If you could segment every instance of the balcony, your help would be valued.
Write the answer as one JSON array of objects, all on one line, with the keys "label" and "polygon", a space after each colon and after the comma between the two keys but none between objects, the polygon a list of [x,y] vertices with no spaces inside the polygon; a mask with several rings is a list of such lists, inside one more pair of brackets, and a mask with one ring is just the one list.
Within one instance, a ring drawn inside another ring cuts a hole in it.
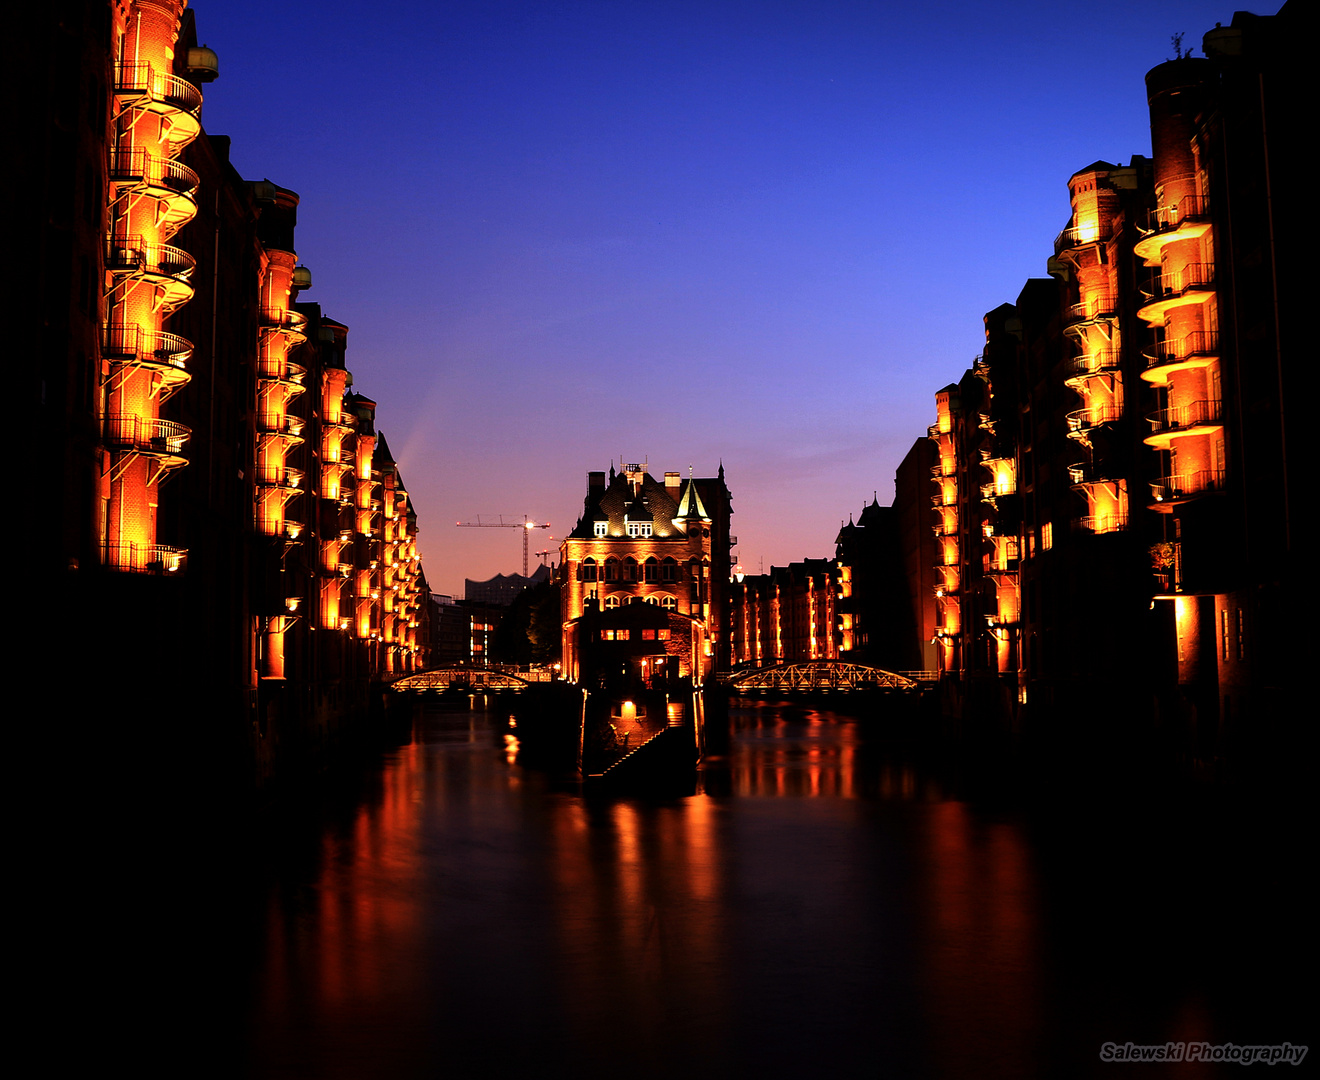
[{"label": "balcony", "polygon": [[1179,270],[1166,272],[1153,275],[1149,289],[1142,290],[1149,299],[1137,310],[1138,317],[1154,326],[1164,323],[1168,311],[1174,308],[1206,302],[1214,293],[1214,265],[1209,263],[1189,263]]},{"label": "balcony", "polygon": [[260,434],[267,436],[282,437],[294,442],[302,442],[301,433],[305,423],[302,418],[286,413],[279,413],[267,412],[258,414],[257,423],[257,429]]},{"label": "balcony", "polygon": [[151,370],[160,380],[160,395],[162,400],[187,383],[190,378],[185,365],[192,354],[193,344],[179,335],[164,332],[148,330],[132,325],[111,325],[103,329],[103,357],[109,361],[142,367]]},{"label": "balcony", "polygon": [[1074,488],[1084,487],[1091,484],[1116,482],[1116,478],[1111,475],[1112,470],[1102,463],[1092,462],[1082,462],[1068,467],[1070,485]]},{"label": "balcony", "polygon": [[1217,400],[1201,400],[1190,404],[1161,410],[1148,416],[1154,431],[1143,440],[1145,444],[1158,448],[1165,448],[1176,438],[1192,435],[1208,434],[1222,428],[1222,403]]},{"label": "balcony", "polygon": [[1110,321],[1117,316],[1117,298],[1113,294],[1101,293],[1086,297],[1068,308],[1065,317],[1065,330],[1080,331],[1083,327],[1102,321]]},{"label": "balcony", "polygon": [[284,308],[261,308],[258,326],[263,334],[280,334],[287,338],[291,345],[306,341],[305,331],[308,317],[295,310]]},{"label": "balcony", "polygon": [[1054,243],[1054,253],[1056,257],[1066,250],[1094,243],[1104,242],[1108,238],[1102,236],[1099,224],[1080,226],[1071,226],[1061,231],[1056,237]]},{"label": "balcony", "polygon": [[108,447],[168,458],[181,458],[183,449],[191,434],[191,429],[184,425],[170,421],[128,414],[111,414],[103,418],[103,439]]},{"label": "balcony", "polygon": [[268,355],[260,358],[258,362],[258,378],[275,381],[292,388],[303,388],[307,369],[299,364]]},{"label": "balcony", "polygon": [[256,482],[264,487],[294,490],[300,490],[305,475],[302,470],[284,466],[266,466],[258,468]]},{"label": "balcony", "polygon": [[1219,352],[1218,333],[1213,331],[1197,331],[1175,341],[1160,341],[1143,351],[1147,361],[1146,369],[1141,373],[1141,378],[1150,383],[1165,384],[1172,373],[1183,370],[1208,367],[1218,360]]},{"label": "balcony", "polygon": [[1068,385],[1073,386],[1089,378],[1115,375],[1120,371],[1121,357],[1117,350],[1103,349],[1072,358],[1067,362],[1065,381]]},{"label": "balcony", "polygon": [[1128,516],[1125,512],[1100,515],[1086,516],[1074,520],[1075,531],[1097,534],[1102,534],[1126,531],[1128,527]]},{"label": "balcony", "polygon": [[1172,204],[1148,212],[1145,225],[1138,228],[1146,235],[1135,245],[1134,252],[1137,257],[1150,262],[1159,257],[1160,250],[1167,244],[1201,236],[1209,230],[1210,224],[1207,200],[1200,196],[1187,195]]},{"label": "balcony", "polygon": [[129,147],[112,148],[109,157],[109,178],[118,185],[129,185],[142,191],[160,202],[166,233],[171,235],[195,216],[197,209],[195,195],[201,181],[195,171],[177,160],[149,155],[144,147]]},{"label": "balcony", "polygon": [[186,568],[188,550],[157,544],[115,543],[101,542],[101,564],[111,570],[164,576],[182,574]]},{"label": "balcony", "polygon": [[1111,405],[1089,407],[1069,412],[1066,416],[1069,437],[1084,439],[1092,428],[1107,424],[1118,423],[1122,418],[1121,406]]},{"label": "balcony", "polygon": [[[1159,478],[1150,482],[1154,504],[1174,504],[1192,499],[1208,493],[1216,493],[1224,490],[1225,476],[1224,470],[1199,470],[1194,472]],[[1152,508],[1160,509],[1158,505]]]},{"label": "balcony", "polygon": [[158,71],[148,62],[125,62],[116,65],[114,94],[126,107],[153,112],[161,117],[163,137],[176,152],[197,137],[201,130],[200,117],[203,94],[186,80],[167,72]]},{"label": "balcony", "polygon": [[171,310],[187,302],[194,293],[190,280],[196,266],[196,259],[186,251],[168,244],[145,242],[141,236],[107,237],[106,269],[117,276],[137,280],[156,286],[162,292],[162,307]]}]

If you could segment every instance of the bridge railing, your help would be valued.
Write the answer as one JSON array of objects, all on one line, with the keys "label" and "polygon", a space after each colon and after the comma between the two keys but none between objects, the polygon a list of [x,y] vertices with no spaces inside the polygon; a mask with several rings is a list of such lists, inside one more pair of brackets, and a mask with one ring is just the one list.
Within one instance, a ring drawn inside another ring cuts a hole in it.
[{"label": "bridge railing", "polygon": [[796,662],[732,673],[725,677],[726,684],[735,689],[746,690],[815,691],[819,690],[842,691],[866,689],[907,690],[914,689],[918,681],[903,674],[853,662],[832,660]]}]

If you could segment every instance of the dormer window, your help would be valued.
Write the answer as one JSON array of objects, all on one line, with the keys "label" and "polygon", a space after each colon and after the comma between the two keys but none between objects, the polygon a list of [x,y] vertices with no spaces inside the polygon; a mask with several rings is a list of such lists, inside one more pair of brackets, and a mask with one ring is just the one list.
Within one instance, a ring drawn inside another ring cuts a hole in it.
[{"label": "dormer window", "polygon": [[628,536],[634,538],[652,536],[653,524],[649,522],[627,522],[627,528]]},{"label": "dormer window", "polygon": [[596,521],[594,524],[594,536],[598,538],[607,537],[608,521]]}]

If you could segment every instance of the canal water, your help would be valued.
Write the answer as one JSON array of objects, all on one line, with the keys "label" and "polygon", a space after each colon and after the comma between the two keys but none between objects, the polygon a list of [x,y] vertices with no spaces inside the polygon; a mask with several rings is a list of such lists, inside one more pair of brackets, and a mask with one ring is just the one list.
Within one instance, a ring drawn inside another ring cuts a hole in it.
[{"label": "canal water", "polygon": [[410,741],[389,751],[351,786],[304,801],[250,844],[250,858],[225,886],[231,938],[197,962],[213,995],[205,1011],[206,1061],[223,1075],[340,1080],[515,1077],[875,1077],[996,1078],[1220,1075],[1208,1066],[1113,1065],[1098,1060],[1104,1041],[1308,1042],[1310,1019],[1306,855],[1288,847],[1296,824],[1192,784],[1164,794],[1072,784],[1067,776],[998,784],[993,773],[912,760],[888,745],[873,720],[808,708],[766,706],[733,711],[728,755],[704,764],[692,796],[590,799],[517,762],[517,751],[483,711],[417,704]]}]

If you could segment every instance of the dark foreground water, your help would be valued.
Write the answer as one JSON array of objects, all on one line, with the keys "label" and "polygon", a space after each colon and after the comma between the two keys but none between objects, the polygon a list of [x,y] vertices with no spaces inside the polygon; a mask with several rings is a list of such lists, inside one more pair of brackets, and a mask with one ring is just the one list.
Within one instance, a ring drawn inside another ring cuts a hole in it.
[{"label": "dark foreground water", "polygon": [[[225,884],[230,925],[177,989],[204,982],[212,997],[196,1027],[207,1048],[177,1075],[199,1075],[203,1059],[224,1074],[282,1078],[653,1077],[1196,1077],[1239,1072],[1221,1067],[1101,1064],[1102,1042],[1307,1043],[1311,1032],[1311,852],[1294,846],[1303,831],[1289,813],[1190,788],[1159,797],[1096,793],[1055,776],[1028,798],[1006,798],[995,783],[952,778],[948,768],[912,765],[879,742],[866,722],[818,710],[763,708],[735,712],[729,757],[706,764],[694,797],[586,801],[517,764],[483,713],[418,707],[412,742],[391,752],[351,791],[309,802],[265,830],[247,867]],[[1310,1073],[1279,1065],[1269,1075]]]}]

